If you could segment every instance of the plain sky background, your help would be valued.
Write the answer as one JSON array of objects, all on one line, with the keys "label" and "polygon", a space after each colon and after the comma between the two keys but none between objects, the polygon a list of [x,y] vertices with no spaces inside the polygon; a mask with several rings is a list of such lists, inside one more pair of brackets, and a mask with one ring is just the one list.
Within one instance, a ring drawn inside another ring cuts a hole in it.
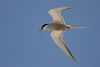
[{"label": "plain sky background", "polygon": [[[0,67],[100,67],[100,0],[0,0]],[[68,6],[72,7],[72,9],[67,11],[64,11],[62,14],[64,17],[66,24],[76,25],[88,27],[88,29],[72,30],[65,32],[64,39],[66,44],[67,43],[69,47],[69,48],[76,58],[77,60],[76,62],[72,62],[69,58],[62,53],[59,48],[55,45],[50,36],[50,31],[46,31],[40,34],[38,31],[42,24],[46,23],[50,23],[52,20],[51,16],[48,14],[48,10],[52,9],[53,8],[60,7],[62,6]]]}]

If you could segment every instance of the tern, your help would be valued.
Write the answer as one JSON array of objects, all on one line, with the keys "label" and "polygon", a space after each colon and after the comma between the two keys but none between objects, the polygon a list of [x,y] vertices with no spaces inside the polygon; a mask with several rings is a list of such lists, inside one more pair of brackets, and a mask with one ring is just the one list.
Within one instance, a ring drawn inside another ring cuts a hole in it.
[{"label": "tern", "polygon": [[77,26],[65,25],[65,24],[64,20],[60,13],[65,10],[71,9],[71,7],[58,7],[60,8],[55,8],[48,11],[48,12],[51,16],[53,19],[52,23],[49,23],[43,24],[40,30],[40,31],[47,30],[52,30],[51,35],[52,38],[55,43],[62,51],[63,52],[70,58],[74,61],[76,61],[76,59],[72,54],[70,50],[69,50],[67,45],[65,45],[63,38],[64,32],[68,30],[73,29],[86,28],[84,27]]}]

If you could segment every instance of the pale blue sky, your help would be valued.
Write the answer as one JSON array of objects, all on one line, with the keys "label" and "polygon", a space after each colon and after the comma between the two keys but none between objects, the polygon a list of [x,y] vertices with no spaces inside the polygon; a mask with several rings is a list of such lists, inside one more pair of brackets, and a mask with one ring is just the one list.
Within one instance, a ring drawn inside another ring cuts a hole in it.
[{"label": "pale blue sky", "polygon": [[[0,67],[100,67],[100,0],[0,0]],[[52,19],[48,13],[48,9],[49,10],[53,8],[64,6],[68,6],[67,5],[72,7],[72,9],[68,11],[63,12],[62,14],[64,17],[66,24],[76,25],[88,27],[88,29],[75,30],[71,30],[67,32],[65,32],[64,39],[67,44],[68,44],[69,48],[73,54],[74,54],[77,59],[77,61],[73,63],[73,62],[60,51],[58,47],[56,47],[50,36],[50,32],[48,31],[41,34],[38,31],[41,25],[45,23],[49,23],[53,20]]]}]

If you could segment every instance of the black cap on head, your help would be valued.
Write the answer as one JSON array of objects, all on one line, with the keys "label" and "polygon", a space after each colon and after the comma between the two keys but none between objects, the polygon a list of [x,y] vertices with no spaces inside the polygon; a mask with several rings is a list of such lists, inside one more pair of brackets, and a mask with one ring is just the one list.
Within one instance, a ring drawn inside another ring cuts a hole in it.
[{"label": "black cap on head", "polygon": [[38,31],[41,32],[42,32],[43,28],[47,25],[50,25],[48,24],[43,24],[40,30]]},{"label": "black cap on head", "polygon": [[43,24],[41,28],[41,30],[47,25],[49,24]]}]

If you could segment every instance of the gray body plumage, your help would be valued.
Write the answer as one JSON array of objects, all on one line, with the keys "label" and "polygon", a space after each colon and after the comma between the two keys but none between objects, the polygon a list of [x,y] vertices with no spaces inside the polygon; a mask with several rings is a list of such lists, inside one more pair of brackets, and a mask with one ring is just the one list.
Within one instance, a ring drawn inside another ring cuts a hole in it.
[{"label": "gray body plumage", "polygon": [[48,13],[52,16],[53,20],[51,24],[44,24],[41,28],[41,30],[48,30],[48,29],[52,30],[51,35],[52,38],[56,45],[69,57],[74,61],[76,61],[75,57],[74,57],[68,48],[67,44],[66,46],[63,40],[63,35],[66,30],[74,29],[83,28],[85,27],[73,26],[69,25],[65,25],[64,19],[63,18],[60,13],[65,10],[70,9],[70,7],[61,7],[59,8],[51,9]]},{"label": "gray body plumage", "polygon": [[[66,30],[70,28],[70,27],[67,26],[63,24],[56,23],[52,23],[48,25],[48,28],[52,30],[58,30],[56,31]],[[56,20],[56,22],[57,22],[57,21]]]}]

